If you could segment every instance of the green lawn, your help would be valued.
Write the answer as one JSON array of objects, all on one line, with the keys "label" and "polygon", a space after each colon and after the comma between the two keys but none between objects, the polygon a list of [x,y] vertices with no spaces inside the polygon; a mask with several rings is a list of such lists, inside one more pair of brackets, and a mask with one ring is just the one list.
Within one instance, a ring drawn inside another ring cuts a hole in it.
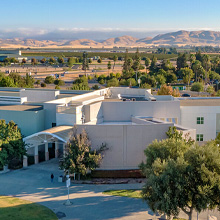
[{"label": "green lawn", "polygon": [[141,190],[131,189],[129,190],[108,190],[103,192],[103,194],[105,194],[115,196],[131,197],[132,198],[142,198],[141,195]]},{"label": "green lawn", "polygon": [[4,196],[0,196],[0,219],[5,220],[56,220],[58,219],[56,215],[49,209],[41,205],[27,201],[12,197]]}]

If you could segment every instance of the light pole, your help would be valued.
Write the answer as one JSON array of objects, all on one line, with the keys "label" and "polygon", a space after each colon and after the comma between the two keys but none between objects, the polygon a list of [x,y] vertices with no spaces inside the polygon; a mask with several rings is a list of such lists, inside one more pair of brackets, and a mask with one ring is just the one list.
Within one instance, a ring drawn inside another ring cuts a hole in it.
[{"label": "light pole", "polygon": [[68,198],[66,202],[65,201],[64,205],[68,206],[72,205],[72,201],[71,203],[69,199],[69,194],[70,180],[69,175],[66,175],[66,179],[67,177],[66,182],[66,186],[68,190]]}]

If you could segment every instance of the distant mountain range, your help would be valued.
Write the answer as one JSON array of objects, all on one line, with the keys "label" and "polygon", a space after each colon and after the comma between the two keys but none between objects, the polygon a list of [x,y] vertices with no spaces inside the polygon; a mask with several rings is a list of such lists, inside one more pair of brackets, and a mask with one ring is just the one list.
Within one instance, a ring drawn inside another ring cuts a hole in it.
[{"label": "distant mountain range", "polygon": [[63,47],[74,48],[87,48],[91,47],[96,48],[107,47],[105,48],[120,47],[137,47],[160,46],[184,46],[188,45],[197,46],[206,46],[204,45],[219,46],[220,44],[220,32],[212,31],[179,31],[177,32],[167,33],[158,35],[154,37],[148,37],[140,39],[135,38],[131,36],[123,36],[114,38],[110,38],[106,40],[100,42],[88,39],[68,40],[53,41],[49,40],[44,40],[26,39],[24,40],[19,38],[9,39],[0,39],[0,48],[16,48],[25,47],[40,48],[38,47],[51,48]]}]

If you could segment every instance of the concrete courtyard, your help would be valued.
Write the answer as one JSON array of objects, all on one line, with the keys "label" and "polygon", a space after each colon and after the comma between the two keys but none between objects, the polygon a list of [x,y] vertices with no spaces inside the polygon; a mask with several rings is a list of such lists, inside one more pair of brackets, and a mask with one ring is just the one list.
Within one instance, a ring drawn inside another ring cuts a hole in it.
[{"label": "concrete courtyard", "polygon": [[[102,192],[106,190],[117,189],[140,189],[143,184],[131,184],[97,185],[77,184],[71,185],[70,192],[70,199],[73,204],[70,206],[66,206],[62,204],[67,200],[67,189],[65,183],[58,183],[58,176],[63,173],[58,168],[58,161],[55,159],[35,165],[33,165],[27,168],[14,171],[0,175],[0,181],[1,185],[0,190],[0,195],[9,195],[39,203],[51,209],[56,213],[61,212],[65,213],[66,217],[63,217],[64,220],[96,220],[101,219],[105,220],[110,219],[130,220],[137,219],[142,220],[159,218],[158,216],[154,216],[146,204],[140,199],[103,195]],[[203,220],[207,219],[207,213],[199,214],[199,219]],[[53,173],[55,177],[53,183],[51,183],[50,178],[51,173]],[[215,215],[219,220],[220,218],[219,212],[209,213]],[[196,212],[195,214],[195,220],[196,218]]]}]

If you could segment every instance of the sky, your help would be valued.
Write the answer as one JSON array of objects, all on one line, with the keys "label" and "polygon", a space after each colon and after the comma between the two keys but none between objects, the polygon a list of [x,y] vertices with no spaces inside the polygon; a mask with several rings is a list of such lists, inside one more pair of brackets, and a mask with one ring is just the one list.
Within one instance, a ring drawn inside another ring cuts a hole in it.
[{"label": "sky", "polygon": [[164,33],[182,30],[209,30],[220,31],[219,20],[220,22],[220,0],[39,0],[35,1],[29,0],[15,0],[5,1],[1,0],[1,13],[0,38],[30,38],[54,40],[59,39],[72,39],[87,38],[95,40],[102,40],[112,37],[116,37],[124,35],[130,35],[134,37],[141,38],[149,36],[154,36],[160,33]]}]

